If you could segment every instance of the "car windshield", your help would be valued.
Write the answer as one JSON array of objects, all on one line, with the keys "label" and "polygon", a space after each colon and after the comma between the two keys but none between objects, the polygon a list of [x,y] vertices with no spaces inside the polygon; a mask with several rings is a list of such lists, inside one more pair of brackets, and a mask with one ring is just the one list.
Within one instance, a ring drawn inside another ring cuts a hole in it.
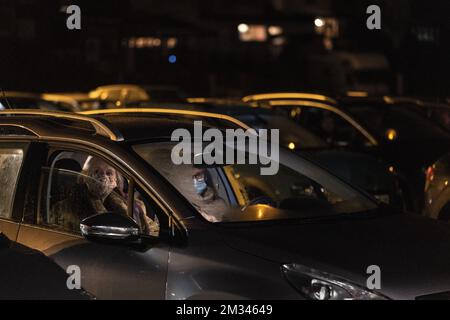
[{"label": "car windshield", "polygon": [[135,152],[153,167],[179,191],[198,211],[204,218],[211,222],[241,222],[312,218],[344,214],[351,214],[375,209],[378,205],[372,200],[341,181],[331,174],[295,154],[284,149],[279,150],[278,172],[273,175],[261,175],[261,164],[236,164],[196,167],[191,164],[184,164],[176,165],[172,162],[171,153],[177,142],[151,142],[132,146]]},{"label": "car windshield", "polygon": [[301,126],[294,121],[282,114],[279,114],[271,110],[259,109],[252,108],[245,105],[238,106],[236,103],[230,104],[225,103],[221,106],[220,103],[211,104],[204,110],[210,112],[226,114],[231,116],[241,121],[254,129],[279,129],[279,134],[280,144],[291,149],[301,149],[324,148],[329,147],[329,144],[311,131]]},{"label": "car windshield", "polygon": [[[360,106],[355,106],[349,107],[350,112],[357,118],[367,127],[375,132],[381,137],[386,137],[390,140],[406,141],[427,140],[436,139],[440,140],[445,139],[450,139],[450,135],[445,131],[428,119],[425,118],[410,105],[401,105],[397,104],[392,106],[382,105]],[[393,132],[391,137],[387,136],[389,132]]]},{"label": "car windshield", "polygon": [[293,121],[281,115],[275,115],[263,114],[259,115],[255,113],[244,113],[240,114],[231,115],[255,129],[279,129],[280,144],[291,149],[327,148],[328,144],[323,140],[313,133],[302,127]]}]

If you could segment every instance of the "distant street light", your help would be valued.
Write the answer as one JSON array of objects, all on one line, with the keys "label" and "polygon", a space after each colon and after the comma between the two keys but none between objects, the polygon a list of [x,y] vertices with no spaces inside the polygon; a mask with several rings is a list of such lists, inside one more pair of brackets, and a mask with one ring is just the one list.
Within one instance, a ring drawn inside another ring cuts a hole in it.
[{"label": "distant street light", "polygon": [[244,33],[248,32],[249,28],[250,27],[246,24],[243,23],[238,25],[238,30],[240,33]]},{"label": "distant street light", "polygon": [[316,18],[314,21],[315,26],[318,27],[323,27],[324,25],[324,20],[320,19],[321,18]]},{"label": "distant street light", "polygon": [[282,27],[278,26],[269,26],[268,29],[268,33],[272,36],[277,36],[282,34],[283,32],[283,31]]}]

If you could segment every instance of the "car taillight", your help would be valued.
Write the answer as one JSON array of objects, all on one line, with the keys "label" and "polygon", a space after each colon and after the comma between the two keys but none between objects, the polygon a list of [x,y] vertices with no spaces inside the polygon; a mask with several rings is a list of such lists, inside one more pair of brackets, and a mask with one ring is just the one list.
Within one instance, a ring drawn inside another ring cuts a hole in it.
[{"label": "car taillight", "polygon": [[430,182],[433,181],[434,177],[435,170],[434,166],[429,166],[426,170],[426,180]]}]

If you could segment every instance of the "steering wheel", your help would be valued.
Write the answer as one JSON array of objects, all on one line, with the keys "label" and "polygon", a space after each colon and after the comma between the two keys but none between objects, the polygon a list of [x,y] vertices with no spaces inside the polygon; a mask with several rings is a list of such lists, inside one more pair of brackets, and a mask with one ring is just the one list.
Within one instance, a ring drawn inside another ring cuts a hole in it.
[{"label": "steering wheel", "polygon": [[[314,196],[318,198],[319,199],[327,201],[327,198],[322,190],[322,186],[316,182],[312,180],[309,180],[308,183],[308,187],[312,187],[313,192],[314,193],[309,196]],[[303,184],[295,184],[291,186],[291,191],[294,196],[299,194],[297,190],[299,190],[304,189],[307,185]]]},{"label": "steering wheel", "polygon": [[271,197],[267,196],[258,196],[249,201],[242,209],[243,212],[247,207],[254,205],[261,204],[263,204],[268,205],[275,208],[277,205],[276,203]]}]

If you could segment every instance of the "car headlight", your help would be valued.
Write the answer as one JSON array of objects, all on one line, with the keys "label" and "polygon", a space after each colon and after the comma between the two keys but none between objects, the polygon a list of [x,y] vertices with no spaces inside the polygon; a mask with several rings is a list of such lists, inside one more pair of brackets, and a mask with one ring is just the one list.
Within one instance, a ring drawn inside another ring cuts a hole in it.
[{"label": "car headlight", "polygon": [[346,280],[321,271],[296,264],[284,264],[282,268],[283,273],[290,284],[296,288],[305,298],[316,300],[384,300],[388,298],[381,295],[355,285]]}]

